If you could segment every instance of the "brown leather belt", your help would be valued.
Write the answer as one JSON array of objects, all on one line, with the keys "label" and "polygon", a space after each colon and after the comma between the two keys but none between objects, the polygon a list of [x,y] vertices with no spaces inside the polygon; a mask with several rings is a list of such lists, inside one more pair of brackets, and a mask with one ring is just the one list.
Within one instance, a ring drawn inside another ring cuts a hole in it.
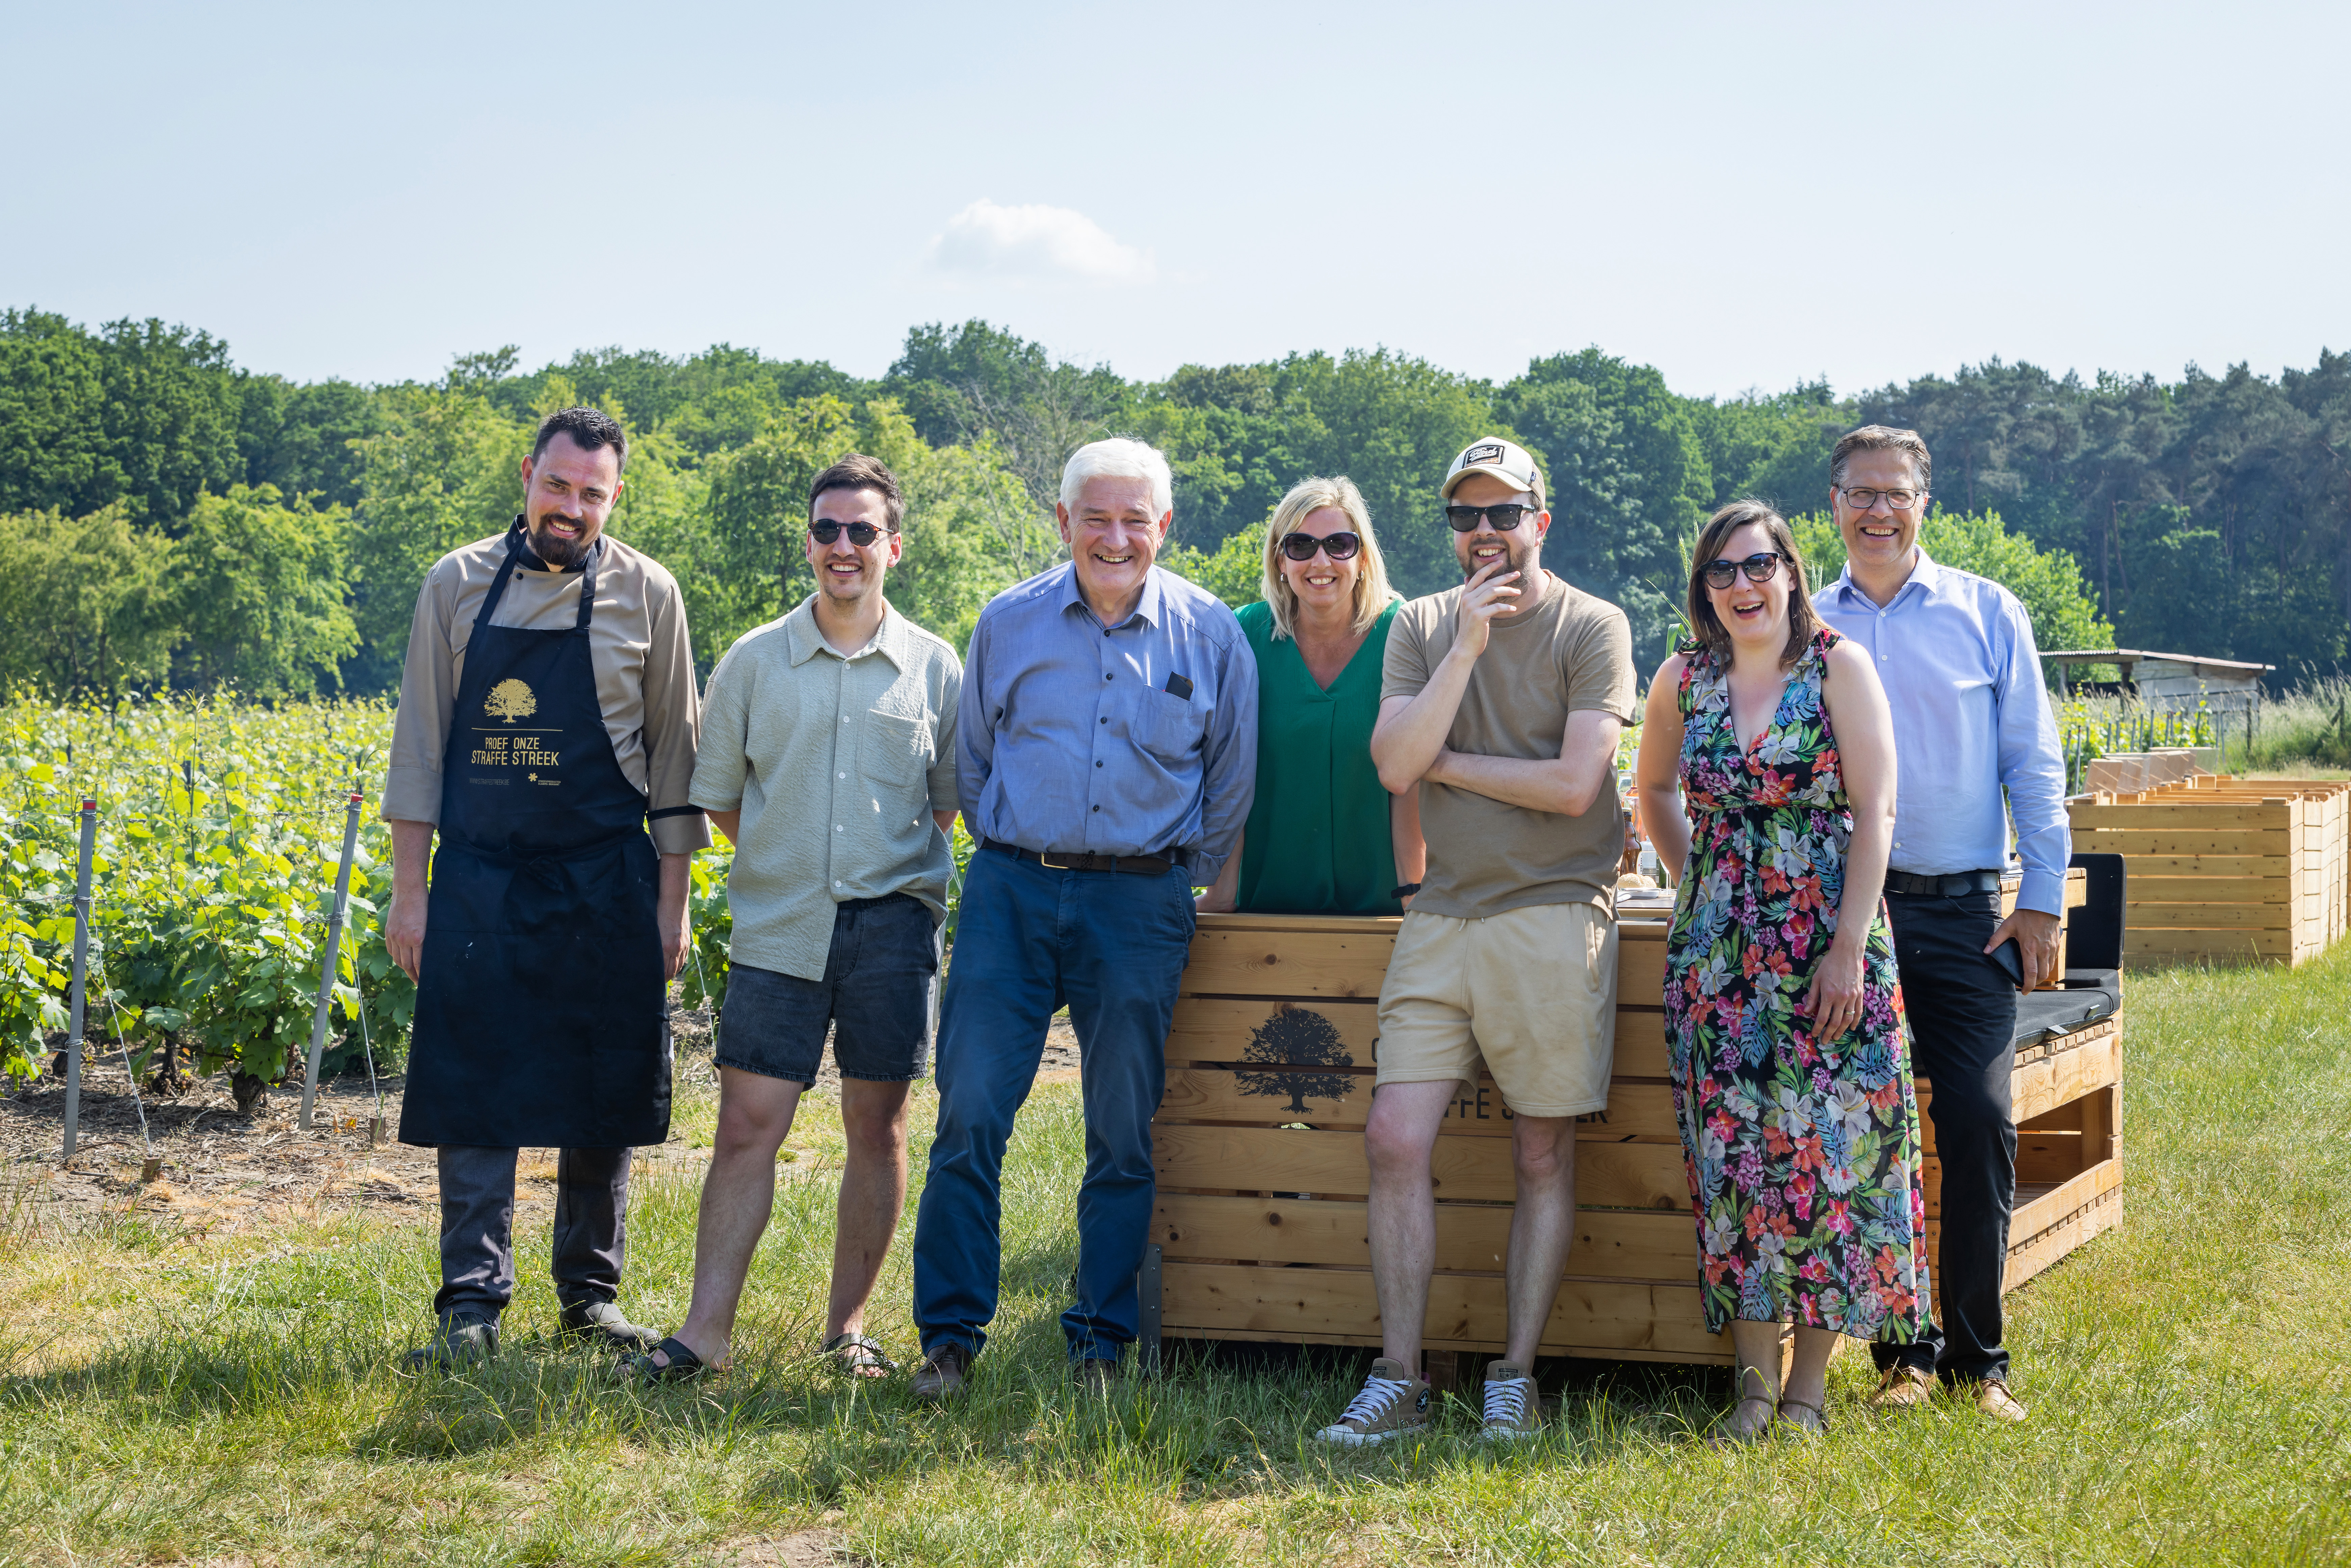
[{"label": "brown leather belt", "polygon": [[983,849],[1039,863],[1050,869],[1094,873],[1119,873],[1162,877],[1181,862],[1170,853],[1150,856],[1118,856],[1034,851],[992,840],[983,840]]}]

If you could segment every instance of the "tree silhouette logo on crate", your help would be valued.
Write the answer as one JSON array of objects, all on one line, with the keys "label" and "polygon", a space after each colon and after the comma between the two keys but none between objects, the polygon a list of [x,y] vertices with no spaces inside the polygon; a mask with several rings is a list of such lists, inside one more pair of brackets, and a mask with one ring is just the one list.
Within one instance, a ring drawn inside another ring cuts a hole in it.
[{"label": "tree silhouette logo on crate", "polygon": [[1284,1110],[1301,1114],[1309,1113],[1306,1098],[1344,1099],[1351,1086],[1351,1076],[1333,1071],[1315,1072],[1311,1068],[1347,1068],[1355,1065],[1335,1026],[1322,1014],[1284,1002],[1253,1031],[1242,1059],[1246,1061],[1311,1070],[1266,1072],[1235,1071],[1235,1083],[1240,1094],[1290,1098]]}]

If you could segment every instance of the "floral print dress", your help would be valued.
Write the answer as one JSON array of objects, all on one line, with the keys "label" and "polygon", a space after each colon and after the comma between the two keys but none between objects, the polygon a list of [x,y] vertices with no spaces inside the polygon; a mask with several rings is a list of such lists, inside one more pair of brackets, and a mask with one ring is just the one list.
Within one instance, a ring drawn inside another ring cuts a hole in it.
[{"label": "floral print dress", "polygon": [[1793,1321],[1861,1338],[1907,1343],[1928,1327],[1929,1300],[1919,1122],[1891,942],[1882,904],[1865,947],[1863,1021],[1839,1040],[1819,1041],[1799,1008],[1835,931],[1852,823],[1833,731],[1822,701],[1826,653],[1840,638],[1824,627],[1794,665],[1772,718],[1747,748],[1737,741],[1724,661],[1703,648],[1687,655],[1677,700],[1686,725],[1678,770],[1695,835],[1668,940],[1665,998],[1674,1097],[1697,1223],[1706,1322]]}]

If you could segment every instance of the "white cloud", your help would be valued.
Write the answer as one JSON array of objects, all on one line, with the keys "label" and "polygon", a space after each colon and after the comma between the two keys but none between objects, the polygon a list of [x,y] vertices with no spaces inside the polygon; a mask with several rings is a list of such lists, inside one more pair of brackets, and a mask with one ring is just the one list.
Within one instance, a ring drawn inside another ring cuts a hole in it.
[{"label": "white cloud", "polygon": [[930,265],[944,272],[1001,277],[1077,277],[1099,282],[1129,283],[1148,281],[1155,272],[1152,254],[1120,242],[1086,215],[1071,209],[1041,204],[1001,205],[982,197],[956,214],[930,246]]}]

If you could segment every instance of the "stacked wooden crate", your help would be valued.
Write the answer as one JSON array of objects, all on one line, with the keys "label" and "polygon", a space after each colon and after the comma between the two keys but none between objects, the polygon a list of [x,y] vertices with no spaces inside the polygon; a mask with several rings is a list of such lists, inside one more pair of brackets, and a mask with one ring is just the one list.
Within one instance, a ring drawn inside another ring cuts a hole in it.
[{"label": "stacked wooden crate", "polygon": [[[1167,1047],[1167,1090],[1154,1126],[1160,1332],[1170,1337],[1378,1345],[1382,1337],[1366,1245],[1367,1167],[1361,1137],[1372,1096],[1378,992],[1399,921],[1353,917],[1214,915],[1202,917]],[[1666,926],[1662,919],[1621,919],[1616,1045],[1609,1106],[1578,1126],[1576,1233],[1562,1289],[1542,1338],[1543,1354],[1728,1364],[1729,1338],[1707,1333],[1698,1297],[1695,1228],[1670,1091],[1662,1007]],[[2007,1284],[2012,1288],[2120,1218],[2120,1161],[2115,1138],[2121,1065],[2119,1020],[2110,1019],[2020,1052],[2015,1085],[2022,1148]],[[1504,1265],[1514,1191],[1508,1109],[1489,1078],[1456,1096],[1431,1161],[1438,1210],[1437,1266],[1423,1337],[1434,1355],[1499,1350],[1505,1329]],[[1931,1229],[1940,1207],[1930,1132],[1927,1184]]]},{"label": "stacked wooden crate", "polygon": [[2070,801],[2074,851],[2125,855],[2128,877],[2126,956],[2132,963],[2233,962],[2298,964],[2318,955],[2343,935],[2351,915],[2351,782],[2204,776],[2134,793],[2095,793]]}]

